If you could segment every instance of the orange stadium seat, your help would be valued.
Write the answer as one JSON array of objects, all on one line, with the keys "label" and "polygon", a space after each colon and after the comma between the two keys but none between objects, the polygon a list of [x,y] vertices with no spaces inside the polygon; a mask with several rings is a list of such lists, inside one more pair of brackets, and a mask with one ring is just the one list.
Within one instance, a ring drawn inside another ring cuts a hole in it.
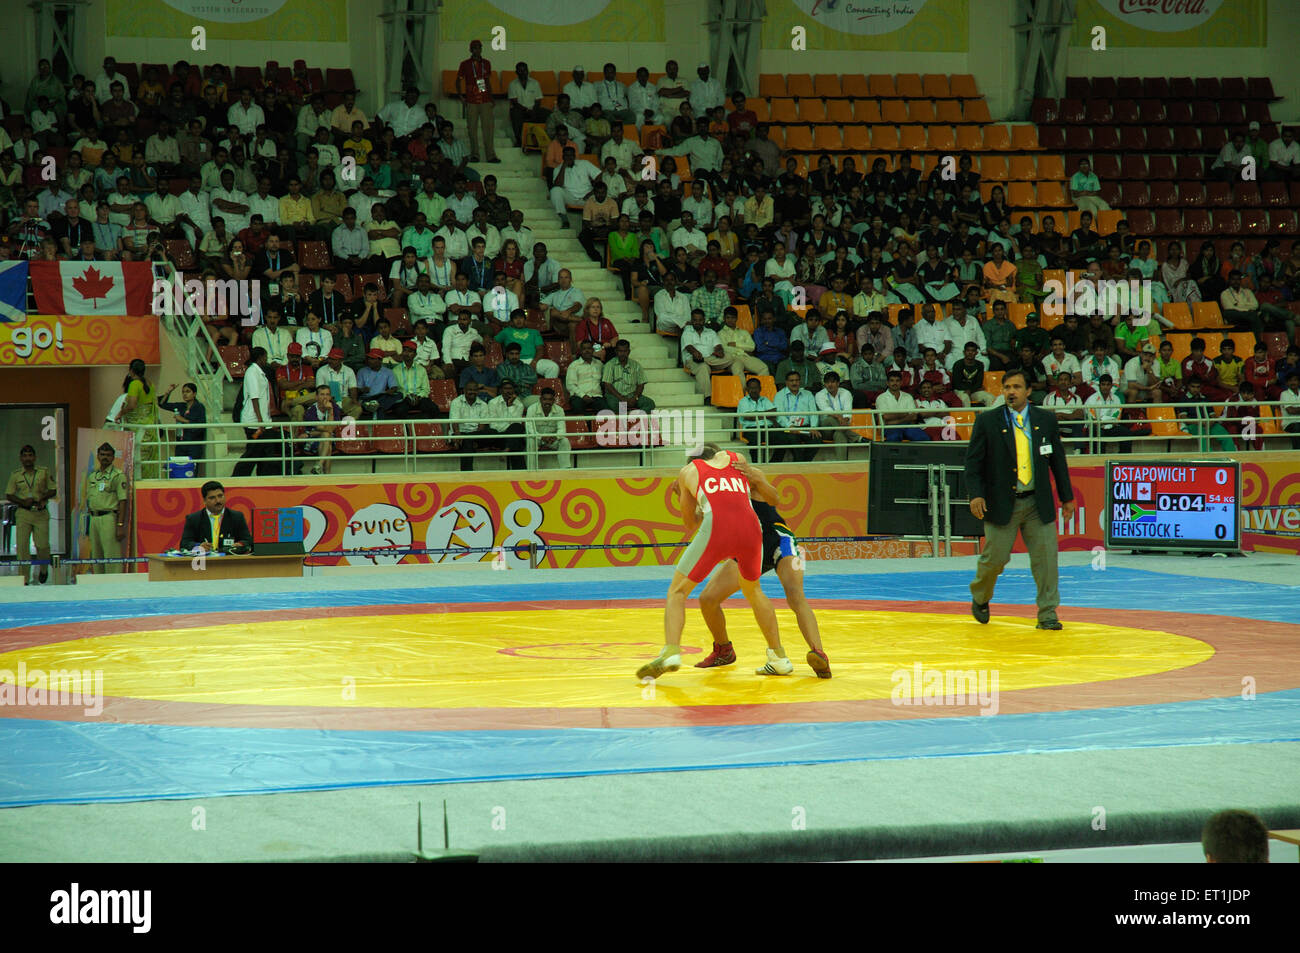
[{"label": "orange stadium seat", "polygon": [[888,74],[869,74],[868,79],[869,92],[871,96],[880,99],[894,98],[898,95],[895,85],[895,80],[893,76]]},{"label": "orange stadium seat", "polygon": [[834,74],[816,74],[813,78],[813,85],[814,95],[828,99],[836,99],[843,98],[845,94],[842,89],[840,76]]},{"label": "orange stadium seat", "polygon": [[1009,128],[1003,123],[984,126],[983,148],[987,151],[1008,151],[1012,149]]},{"label": "orange stadium seat", "polygon": [[1037,157],[1030,155],[1014,155],[1008,157],[1009,179],[1015,181],[1034,181],[1038,179]]},{"label": "orange stadium seat", "polygon": [[1017,150],[1036,151],[1041,149],[1038,138],[1037,126],[1030,124],[1016,124],[1011,127],[1011,147]]},{"label": "orange stadium seat", "polygon": [[956,136],[957,148],[964,152],[978,153],[984,151],[982,126],[958,126]]},{"label": "orange stadium seat", "polygon": [[871,133],[869,127],[862,125],[850,125],[843,128],[845,149],[856,152],[865,152],[871,150]]},{"label": "orange stadium seat", "polygon": [[908,122],[912,123],[929,124],[937,121],[934,104],[927,100],[914,100],[907,103]]},{"label": "orange stadium seat", "polygon": [[780,74],[761,74],[759,81],[759,96],[764,99],[783,98],[788,96],[785,76]]},{"label": "orange stadium seat", "polygon": [[865,74],[845,74],[841,79],[843,96],[855,99],[870,97],[869,85]]},{"label": "orange stadium seat", "polygon": [[784,125],[798,122],[798,111],[794,100],[787,98],[771,100],[771,123]]},{"label": "orange stadium seat", "polygon": [[881,107],[882,120],[886,123],[900,124],[908,122],[908,114],[906,101],[899,99],[882,100]]},{"label": "orange stadium seat", "polygon": [[972,99],[980,97],[974,76],[970,74],[956,74],[951,76],[949,82],[951,95],[963,99]]},{"label": "orange stadium seat", "polygon": [[793,73],[788,75],[786,80],[788,95],[795,98],[815,97],[815,93],[811,74]]},{"label": "orange stadium seat", "polygon": [[844,126],[852,125],[855,121],[854,116],[854,103],[848,99],[834,99],[826,102],[826,120]]},{"label": "orange stadium seat", "polygon": [[897,152],[900,148],[900,142],[898,130],[895,126],[889,125],[871,126],[871,137],[872,149],[893,152]]},{"label": "orange stadium seat", "polygon": [[936,102],[936,121],[951,124],[958,125],[964,122],[961,104],[960,100],[952,99]]},{"label": "orange stadium seat", "polygon": [[1008,304],[1008,317],[1017,329],[1023,329],[1026,325],[1026,317],[1029,312],[1035,309],[1035,305],[1031,303],[1025,303],[1013,302]]},{"label": "orange stadium seat", "polygon": [[901,149],[913,152],[918,152],[926,150],[926,127],[918,125],[905,125],[900,128],[899,140]]},{"label": "orange stadium seat", "polygon": [[785,131],[786,135],[785,147],[787,151],[810,152],[815,150],[811,127],[805,126],[788,126]]},{"label": "orange stadium seat", "polygon": [[985,124],[993,122],[986,100],[981,98],[976,100],[965,100],[963,108],[963,112],[966,122],[970,123]]},{"label": "orange stadium seat", "polygon": [[1060,155],[1050,154],[1037,155],[1037,164],[1038,176],[1043,179],[1062,181],[1066,179],[1064,160]]},{"label": "orange stadium seat", "polygon": [[982,179],[997,182],[1005,182],[1011,179],[1009,164],[1009,157],[997,155],[985,155],[978,158],[977,167]]},{"label": "orange stadium seat", "polygon": [[1009,206],[1017,209],[1038,207],[1038,202],[1035,187],[1032,182],[1010,182],[1007,191],[1007,202]]},{"label": "orange stadium seat", "polygon": [[897,95],[906,99],[918,99],[925,96],[920,74],[904,73],[897,75],[896,80]]},{"label": "orange stadium seat", "polygon": [[864,99],[853,102],[853,113],[855,122],[873,125],[882,123],[883,119],[879,102],[874,99]]},{"label": "orange stadium seat", "polygon": [[1172,323],[1174,328],[1178,330],[1191,331],[1194,327],[1191,310],[1187,302],[1164,302],[1162,315]]},{"label": "orange stadium seat", "polygon": [[931,151],[949,153],[956,151],[956,141],[955,132],[952,126],[944,124],[936,124],[928,127],[928,147]]},{"label": "orange stadium seat", "polygon": [[1037,189],[1038,204],[1051,208],[1065,208],[1070,206],[1066,198],[1062,184],[1055,181],[1039,181]]},{"label": "orange stadium seat", "polygon": [[813,140],[815,149],[822,151],[841,151],[845,148],[840,128],[832,125],[820,125],[813,128]]},{"label": "orange stadium seat", "polygon": [[1208,302],[1196,302],[1191,304],[1192,314],[1191,319],[1194,328],[1225,329],[1230,326],[1225,322],[1218,303],[1212,301]]},{"label": "orange stadium seat", "polygon": [[799,122],[816,124],[829,122],[825,104],[819,99],[799,99],[797,109]]},{"label": "orange stadium seat", "polygon": [[928,98],[938,100],[947,99],[951,97],[949,77],[943,74],[924,74],[922,78],[922,94]]}]

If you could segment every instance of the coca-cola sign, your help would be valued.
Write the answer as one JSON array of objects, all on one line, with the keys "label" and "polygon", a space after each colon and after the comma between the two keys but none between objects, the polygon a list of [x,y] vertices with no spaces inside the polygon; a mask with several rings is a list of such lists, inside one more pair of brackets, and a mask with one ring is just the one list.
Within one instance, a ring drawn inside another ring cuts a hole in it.
[{"label": "coca-cola sign", "polygon": [[1096,0],[1102,8],[1125,23],[1140,29],[1163,32],[1177,32],[1197,28],[1213,18],[1222,5],[1223,0]]}]

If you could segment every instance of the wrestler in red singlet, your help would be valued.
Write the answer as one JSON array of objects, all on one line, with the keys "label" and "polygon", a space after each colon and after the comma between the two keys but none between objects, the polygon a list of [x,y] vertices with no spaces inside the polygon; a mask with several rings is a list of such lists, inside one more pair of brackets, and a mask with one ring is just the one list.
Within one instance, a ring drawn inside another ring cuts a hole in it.
[{"label": "wrestler in red singlet", "polygon": [[727,559],[736,559],[743,579],[756,580],[761,576],[763,550],[761,525],[750,501],[749,481],[734,467],[738,455],[728,450],[728,466],[718,469],[701,458],[691,461],[698,474],[697,498],[702,514],[702,522],[694,538],[677,565],[676,569],[696,583],[704,581],[716,565]]}]

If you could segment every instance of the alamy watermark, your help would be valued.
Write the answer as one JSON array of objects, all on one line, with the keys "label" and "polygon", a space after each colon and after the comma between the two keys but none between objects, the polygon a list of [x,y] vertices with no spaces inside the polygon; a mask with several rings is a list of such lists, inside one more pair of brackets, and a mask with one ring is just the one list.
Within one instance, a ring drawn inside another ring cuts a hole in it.
[{"label": "alamy watermark", "polygon": [[1095,313],[1105,316],[1133,314],[1135,326],[1144,326],[1150,322],[1154,306],[1153,301],[1152,282],[1147,279],[1093,279],[1075,280],[1073,272],[1067,272],[1065,283],[1054,278],[1044,282],[1044,290],[1049,293],[1042,301],[1042,310],[1046,313],[1087,317]]},{"label": "alamy watermark", "polygon": [[605,447],[632,447],[677,446],[697,453],[702,449],[705,415],[701,409],[654,409],[648,413],[638,408],[628,409],[627,402],[620,402],[617,411],[606,409],[597,414],[595,439],[598,445]]},{"label": "alamy watermark", "polygon": [[54,670],[49,672],[39,669],[28,669],[25,662],[19,662],[17,673],[7,669],[0,669],[0,705],[63,707],[82,707],[85,715],[91,717],[101,714],[103,707],[103,670]]},{"label": "alamy watermark", "polygon": [[895,669],[891,676],[891,700],[894,705],[957,706],[979,706],[981,715],[996,715],[999,707],[998,669],[962,670],[926,668],[920,662],[916,662],[911,669]]},{"label": "alamy watermark", "polygon": [[203,280],[194,278],[182,281],[178,275],[170,279],[159,278],[154,281],[152,287],[153,313],[160,316],[168,314],[204,317],[239,317],[242,325],[253,326],[260,322],[260,280],[212,279]]}]

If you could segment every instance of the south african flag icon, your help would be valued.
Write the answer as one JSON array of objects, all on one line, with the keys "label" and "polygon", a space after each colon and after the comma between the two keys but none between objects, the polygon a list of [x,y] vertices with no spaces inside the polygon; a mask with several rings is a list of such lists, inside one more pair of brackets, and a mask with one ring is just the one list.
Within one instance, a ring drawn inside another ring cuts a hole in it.
[{"label": "south african flag icon", "polygon": [[1155,521],[1157,516],[1157,512],[1155,508],[1146,508],[1136,505],[1132,505],[1130,509],[1130,522]]}]

